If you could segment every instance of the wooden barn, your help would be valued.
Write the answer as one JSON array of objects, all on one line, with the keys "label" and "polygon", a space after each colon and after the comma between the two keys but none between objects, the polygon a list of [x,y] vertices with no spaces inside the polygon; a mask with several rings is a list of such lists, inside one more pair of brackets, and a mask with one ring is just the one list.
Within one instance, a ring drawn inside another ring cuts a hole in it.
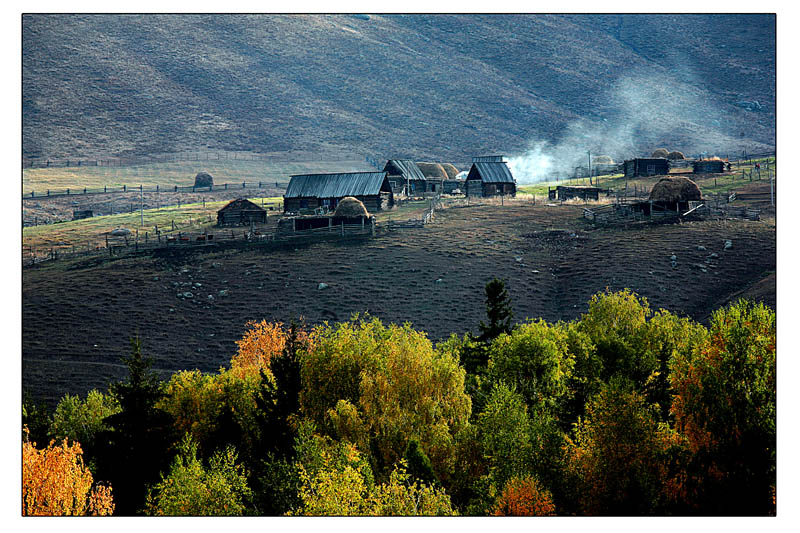
[{"label": "wooden barn", "polygon": [[697,160],[692,163],[693,172],[694,174],[713,173],[722,173],[725,169],[725,161],[719,160]]},{"label": "wooden barn", "polygon": [[630,178],[642,176],[665,175],[669,174],[669,161],[665,158],[637,158],[624,161],[624,173],[626,178]]},{"label": "wooden barn", "polygon": [[278,233],[294,233],[307,230],[322,230],[322,232],[341,234],[356,232],[373,231],[375,223],[374,216],[370,215],[363,203],[353,197],[345,197],[338,204],[334,212],[328,215],[296,216],[282,218],[278,223]]},{"label": "wooden barn", "polygon": [[248,225],[255,223],[265,223],[267,219],[267,213],[265,209],[244,198],[238,198],[230,202],[218,211],[217,218],[217,226]]},{"label": "wooden barn", "polygon": [[[497,161],[474,161],[465,181],[465,191],[467,196],[481,196],[486,197],[498,195],[506,195],[515,196],[516,192],[516,183],[507,165],[503,160]],[[501,158],[503,156],[490,156]]]},{"label": "wooden barn", "polygon": [[461,179],[447,179],[442,181],[442,192],[445,194],[455,194],[457,191],[463,194],[465,190],[465,180]]},{"label": "wooden barn", "polygon": [[583,200],[599,200],[600,188],[587,186],[558,186],[554,189],[550,189],[548,186],[548,198],[551,200],[567,200],[575,198],[579,198]]},{"label": "wooden barn", "polygon": [[[393,159],[387,161],[383,171],[387,172],[387,177],[392,187],[393,192],[405,191],[407,195],[412,195],[431,191],[435,192],[437,188],[436,180],[429,181],[414,161],[403,159]],[[441,180],[439,180],[439,191],[441,188]]]},{"label": "wooden barn", "polygon": [[312,210],[322,207],[333,211],[340,201],[347,196],[351,196],[362,202],[369,212],[374,212],[394,206],[394,195],[385,170],[380,172],[368,172],[292,175],[284,197],[284,213],[296,213],[306,210]]},{"label": "wooden barn", "polygon": [[93,216],[93,211],[91,210],[74,210],[73,213],[73,220],[78,220],[88,218],[92,218]]}]

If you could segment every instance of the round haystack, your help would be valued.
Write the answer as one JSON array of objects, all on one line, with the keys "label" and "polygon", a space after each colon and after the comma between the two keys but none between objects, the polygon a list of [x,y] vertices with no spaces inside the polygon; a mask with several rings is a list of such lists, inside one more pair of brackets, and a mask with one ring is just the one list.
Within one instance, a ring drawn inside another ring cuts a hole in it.
[{"label": "round haystack", "polygon": [[592,163],[595,164],[614,164],[614,161],[610,156],[606,155],[599,155],[592,158]]},{"label": "round haystack", "polygon": [[194,186],[197,187],[213,187],[213,179],[211,175],[205,172],[199,172],[196,176]]},{"label": "round haystack", "polygon": [[667,154],[667,159],[672,160],[684,160],[685,158],[683,153],[679,151],[672,151]]},{"label": "round haystack", "polygon": [[447,179],[448,175],[442,165],[438,163],[426,162],[417,162],[417,166],[419,167],[423,174],[427,178],[434,178]]},{"label": "round haystack", "polygon": [[669,154],[668,150],[667,150],[663,148],[659,148],[654,151],[651,156],[653,158],[666,158]]},{"label": "round haystack", "polygon": [[361,201],[354,197],[349,196],[343,198],[338,204],[332,216],[341,217],[350,217],[369,216],[367,209]]},{"label": "round haystack", "polygon": [[453,165],[449,163],[441,163],[442,168],[443,168],[447,175],[447,179],[455,179],[459,172],[457,168]]},{"label": "round haystack", "polygon": [[665,202],[671,203],[676,202],[697,201],[702,199],[701,191],[695,182],[685,177],[670,177],[659,180],[652,188],[649,199],[652,201]]}]

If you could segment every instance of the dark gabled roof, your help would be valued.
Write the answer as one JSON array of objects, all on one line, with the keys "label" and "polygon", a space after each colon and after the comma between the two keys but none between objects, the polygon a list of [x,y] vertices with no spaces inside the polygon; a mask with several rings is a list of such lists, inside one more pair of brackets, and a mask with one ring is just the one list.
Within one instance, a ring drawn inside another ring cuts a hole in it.
[{"label": "dark gabled roof", "polygon": [[309,197],[320,198],[339,198],[347,196],[362,196],[379,194],[386,178],[388,172],[367,172],[297,175],[293,175],[287,188],[284,198],[305,198]]},{"label": "dark gabled roof", "polygon": [[392,165],[401,171],[403,177],[410,180],[426,180],[426,177],[414,161],[405,159],[394,159],[388,161],[383,170],[388,172]]},{"label": "dark gabled roof", "polygon": [[502,162],[474,162],[466,179],[471,180],[479,179],[486,183],[514,183],[514,179],[506,163]]},{"label": "dark gabled roof", "polygon": [[244,198],[239,198],[234,200],[233,200],[220,209],[218,212],[229,210],[258,211],[265,211],[263,208]]}]

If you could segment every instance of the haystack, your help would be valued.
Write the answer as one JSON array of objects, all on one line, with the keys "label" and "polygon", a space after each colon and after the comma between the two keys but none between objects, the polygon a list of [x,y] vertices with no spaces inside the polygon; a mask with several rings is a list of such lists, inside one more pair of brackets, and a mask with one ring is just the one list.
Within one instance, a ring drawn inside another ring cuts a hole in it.
[{"label": "haystack", "polygon": [[370,216],[364,204],[355,197],[348,196],[343,198],[338,204],[333,214],[336,217],[350,217],[348,218],[364,216],[369,217]]},{"label": "haystack", "polygon": [[667,159],[672,160],[684,160],[685,158],[683,153],[679,151],[672,151],[667,154]]},{"label": "haystack", "polygon": [[698,201],[702,199],[701,191],[695,182],[685,177],[670,177],[668,178],[663,178],[656,183],[651,191],[649,199],[652,201],[673,203],[677,202]]},{"label": "haystack", "polygon": [[614,164],[614,161],[610,156],[606,155],[599,155],[592,158],[592,163],[595,164]]},{"label": "haystack", "polygon": [[447,179],[455,179],[459,172],[457,168],[453,165],[449,163],[441,163],[442,168],[443,168],[447,175]]},{"label": "haystack", "polygon": [[213,187],[213,179],[211,175],[205,172],[200,172],[196,175],[195,180],[194,187]]},{"label": "haystack", "polygon": [[426,178],[431,178],[448,179],[448,174],[445,170],[442,165],[438,163],[426,162],[417,162],[417,165],[420,169]]},{"label": "haystack", "polygon": [[667,150],[663,148],[659,148],[654,151],[651,156],[653,158],[666,158],[669,154],[668,150]]}]

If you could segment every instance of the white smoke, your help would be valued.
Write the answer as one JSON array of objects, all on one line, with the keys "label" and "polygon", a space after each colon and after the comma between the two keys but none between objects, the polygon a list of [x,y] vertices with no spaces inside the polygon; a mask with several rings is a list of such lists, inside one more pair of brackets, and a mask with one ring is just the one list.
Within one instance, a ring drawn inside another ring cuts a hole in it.
[{"label": "white smoke", "polygon": [[[608,155],[617,163],[632,157],[647,157],[656,147],[683,151],[688,154],[708,150],[722,149],[731,139],[718,129],[720,112],[704,99],[700,91],[690,85],[677,82],[667,76],[648,72],[646,76],[632,76],[620,79],[609,93],[604,104],[596,107],[596,116],[590,119],[581,119],[569,124],[557,142],[532,141],[530,148],[523,154],[509,158],[508,164],[519,185],[573,176],[577,167],[588,167],[590,151],[592,156]],[[682,139],[680,144],[673,139]]]}]

